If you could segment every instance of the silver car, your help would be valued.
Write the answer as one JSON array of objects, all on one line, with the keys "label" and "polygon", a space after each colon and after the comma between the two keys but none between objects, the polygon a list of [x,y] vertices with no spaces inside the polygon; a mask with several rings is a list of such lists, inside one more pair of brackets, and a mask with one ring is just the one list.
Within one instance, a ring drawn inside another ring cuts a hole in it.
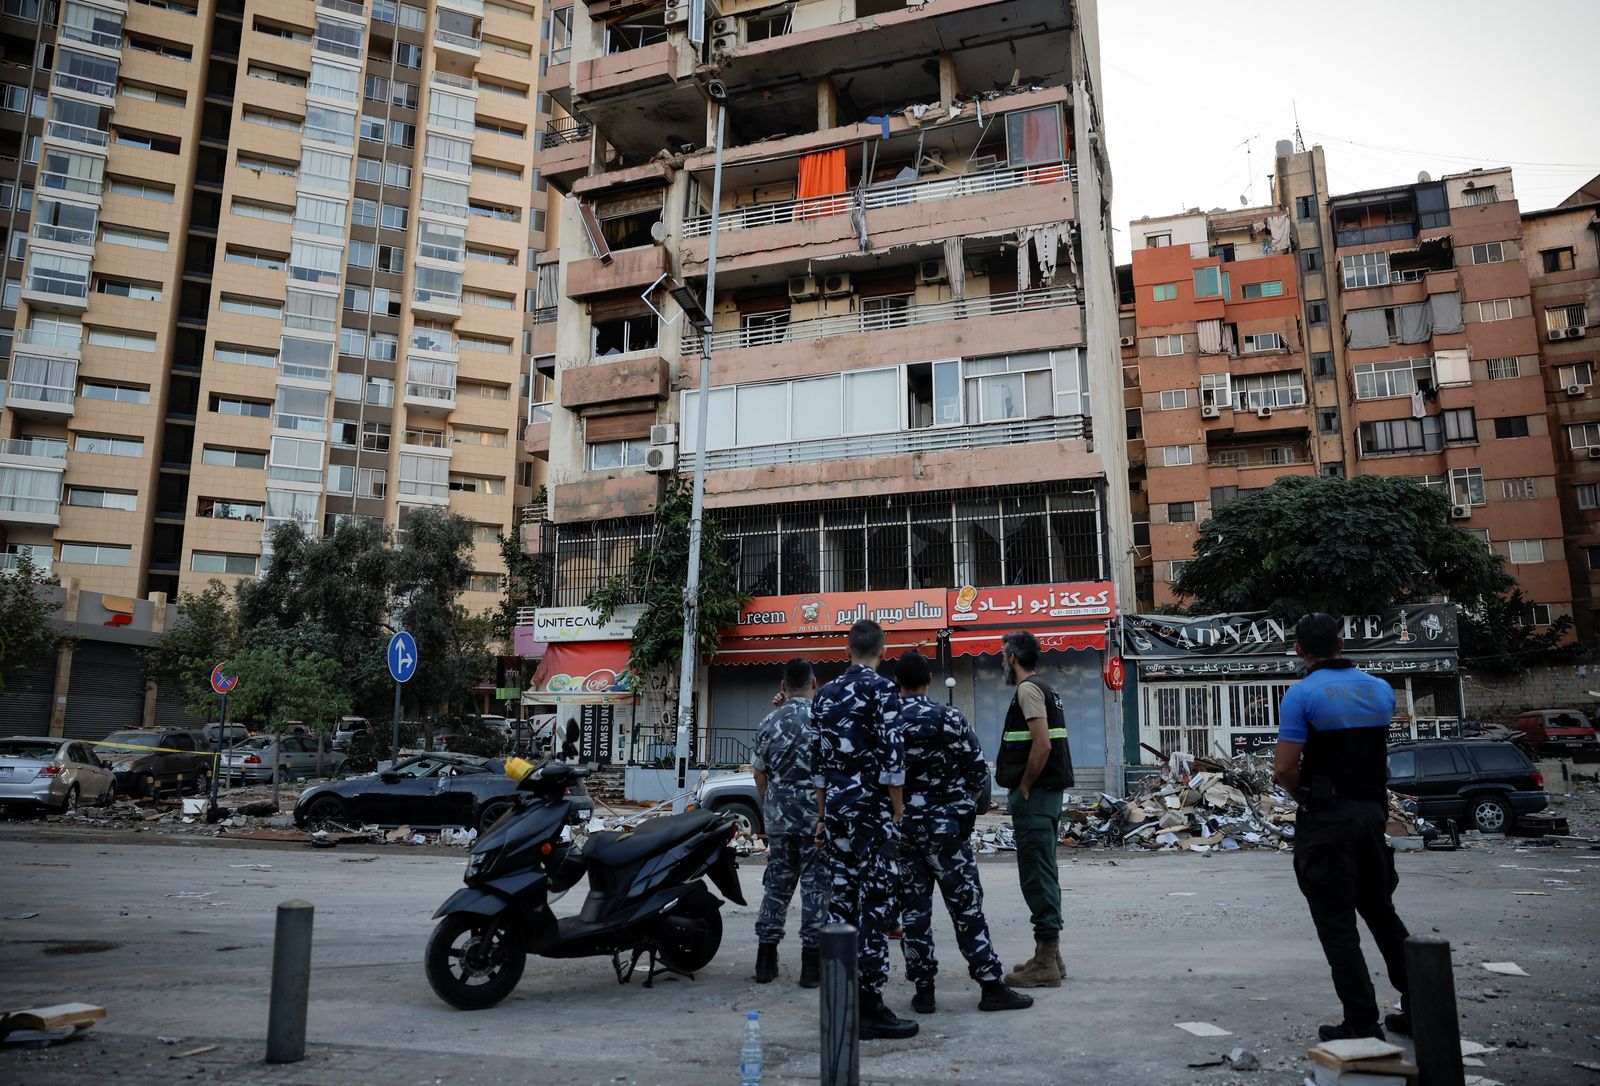
[{"label": "silver car", "polygon": [[38,807],[59,813],[71,811],[83,803],[109,803],[116,795],[116,780],[112,771],[100,763],[90,746],[80,741],[40,737],[8,737],[0,740],[0,805]]},{"label": "silver car", "polygon": [[272,781],[274,761],[281,767],[280,780],[313,777],[318,772],[318,744],[322,744],[321,767],[326,775],[336,775],[344,771],[347,756],[333,748],[327,740],[307,735],[290,734],[281,736],[259,735],[244,740],[221,754],[221,779],[228,782],[259,783]]}]

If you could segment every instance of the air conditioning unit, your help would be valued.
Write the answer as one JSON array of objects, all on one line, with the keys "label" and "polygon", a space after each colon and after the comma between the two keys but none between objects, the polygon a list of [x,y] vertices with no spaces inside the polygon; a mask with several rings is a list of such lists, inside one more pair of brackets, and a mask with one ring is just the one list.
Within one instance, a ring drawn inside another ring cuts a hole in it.
[{"label": "air conditioning unit", "polygon": [[819,287],[816,277],[811,275],[790,277],[788,287],[788,292],[791,300],[800,301],[815,299],[819,296]]},{"label": "air conditioning unit", "polygon": [[1566,338],[1567,334],[1567,329],[1552,329],[1548,331],[1548,340],[1552,342],[1560,341]]},{"label": "air conditioning unit", "polygon": [[691,5],[689,0],[667,0],[664,15],[664,23],[668,26],[683,25],[687,24]]},{"label": "air conditioning unit", "polygon": [[930,285],[946,283],[948,279],[947,269],[943,259],[932,259],[919,262],[916,279],[918,285]]},{"label": "air conditioning unit", "polygon": [[1595,460],[1600,460],[1600,447],[1596,447],[1587,449],[1588,459]]},{"label": "air conditioning unit", "polygon": [[671,445],[676,444],[678,431],[676,424],[653,424],[650,429],[650,442],[651,446]]},{"label": "air conditioning unit", "polygon": [[711,44],[710,48],[713,58],[738,48],[745,44],[746,34],[744,20],[735,16],[726,16],[713,21]]},{"label": "air conditioning unit", "polygon": [[1581,338],[1586,335],[1587,327],[1582,325],[1578,326],[1569,327],[1566,332],[1567,338],[1574,339]]},{"label": "air conditioning unit", "polygon": [[1201,417],[1204,419],[1219,419],[1221,410],[1219,406],[1207,404],[1201,406]]},{"label": "air conditioning unit", "polygon": [[1273,408],[1269,406],[1262,406],[1256,410],[1256,416],[1261,419],[1267,419],[1272,417],[1274,412]]},{"label": "air conditioning unit", "polygon": [[850,274],[845,273],[839,273],[824,277],[821,288],[822,297],[833,297],[846,296],[852,293],[852,286]]},{"label": "air conditioning unit", "polygon": [[1580,397],[1586,394],[1587,386],[1582,384],[1575,383],[1566,386],[1566,394],[1570,397]]},{"label": "air conditioning unit", "polygon": [[677,460],[677,446],[673,444],[652,445],[646,454],[644,467],[648,472],[660,474],[670,472],[675,469]]},{"label": "air conditioning unit", "polygon": [[1457,520],[1470,519],[1471,515],[1471,505],[1454,505],[1451,510],[1450,517]]},{"label": "air conditioning unit", "polygon": [[1120,337],[1119,345],[1124,348],[1134,347],[1135,343],[1135,337],[1129,336]]}]

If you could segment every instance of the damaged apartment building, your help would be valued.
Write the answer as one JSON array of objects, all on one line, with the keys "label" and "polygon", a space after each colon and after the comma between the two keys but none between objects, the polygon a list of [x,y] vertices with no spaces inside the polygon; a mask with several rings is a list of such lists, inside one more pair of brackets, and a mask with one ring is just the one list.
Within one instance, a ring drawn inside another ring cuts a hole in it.
[{"label": "damaged apartment building", "polygon": [[[547,397],[528,431],[528,451],[548,461],[549,505],[531,512],[528,530],[553,564],[548,606],[578,607],[653,536],[657,506],[671,477],[705,457],[707,506],[725,531],[754,627],[731,630],[697,701],[701,738],[749,735],[776,685],[776,663],[797,654],[842,668],[846,611],[901,614],[890,653],[913,646],[966,668],[957,703],[999,697],[997,634],[1007,627],[1059,625],[1064,691],[1114,728],[1099,671],[1108,622],[1132,584],[1115,301],[1095,7],[1089,0],[825,0],[785,3],[598,0],[551,11],[543,88],[556,103],[540,156],[543,175],[564,197],[538,283],[549,317],[535,333],[537,382]],[[759,627],[799,598],[810,626],[762,638]],[[1104,764],[1108,745],[1096,724],[1082,740],[1086,763]],[[696,434],[698,396],[710,395],[707,433]],[[710,389],[697,388],[704,349],[712,352]],[[720,207],[714,205],[722,107]],[[1084,609],[1060,605],[1073,596],[1101,601]]]}]

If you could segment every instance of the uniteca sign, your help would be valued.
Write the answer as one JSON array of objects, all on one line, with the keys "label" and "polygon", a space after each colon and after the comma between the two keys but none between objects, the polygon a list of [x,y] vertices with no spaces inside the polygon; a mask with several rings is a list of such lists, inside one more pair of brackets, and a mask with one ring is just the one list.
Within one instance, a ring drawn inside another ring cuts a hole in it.
[{"label": "uniteca sign", "polygon": [[608,623],[601,624],[597,613],[586,607],[539,608],[534,612],[533,637],[536,642],[554,643],[596,641],[631,641],[634,629],[643,611],[642,605],[627,605],[618,608]]}]

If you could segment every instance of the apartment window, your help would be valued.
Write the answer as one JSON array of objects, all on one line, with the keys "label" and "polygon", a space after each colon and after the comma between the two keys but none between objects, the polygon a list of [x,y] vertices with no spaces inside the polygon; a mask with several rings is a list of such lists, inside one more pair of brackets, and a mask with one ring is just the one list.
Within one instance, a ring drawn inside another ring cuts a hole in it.
[{"label": "apartment window", "polygon": [[601,470],[643,466],[649,447],[648,440],[622,440],[596,443],[588,445],[590,470]]},{"label": "apartment window", "polygon": [[1575,386],[1586,388],[1593,384],[1593,363],[1586,361],[1556,367],[1557,383],[1563,389]]},{"label": "apartment window", "polygon": [[191,570],[195,572],[218,574],[241,574],[254,575],[257,571],[257,560],[256,556],[195,551],[191,556]]},{"label": "apartment window", "polygon": [[1533,500],[1538,497],[1537,482],[1532,476],[1523,478],[1503,479],[1501,483],[1502,496],[1503,500]]},{"label": "apartment window", "polygon": [[1589,322],[1586,303],[1573,304],[1546,308],[1544,312],[1547,331],[1553,340],[1559,333],[1570,333],[1579,336],[1586,330]]},{"label": "apartment window", "polygon": [[132,492],[118,491],[73,486],[66,489],[66,504],[70,506],[96,508],[123,511],[135,511],[137,507],[137,494]]},{"label": "apartment window", "polygon": [[1493,380],[1513,379],[1520,376],[1520,366],[1518,357],[1487,358],[1486,365],[1488,379]]},{"label": "apartment window", "polygon": [[1326,326],[1329,322],[1329,310],[1327,304],[1323,302],[1310,302],[1307,307],[1308,320],[1312,326]]},{"label": "apartment window", "polygon": [[340,299],[337,295],[313,293],[292,288],[286,291],[286,298],[283,308],[283,320],[286,327],[330,334],[335,333]]},{"label": "apartment window", "polygon": [[1286,345],[1281,333],[1275,332],[1248,334],[1243,337],[1243,353],[1253,353],[1285,349]]},{"label": "apartment window", "polygon": [[1463,195],[1463,204],[1468,206],[1495,203],[1498,199],[1496,186],[1478,186],[1473,188],[1464,190]]},{"label": "apartment window", "polygon": [[399,474],[398,493],[403,496],[443,499],[448,497],[449,483],[449,460],[440,457],[402,453],[399,459]]},{"label": "apartment window", "polygon": [[1163,301],[1177,299],[1177,286],[1175,282],[1167,283],[1155,284],[1152,288],[1153,301]]},{"label": "apartment window", "polygon": [[285,206],[245,199],[235,196],[231,204],[231,212],[240,216],[281,223],[290,223],[293,218],[293,209]]},{"label": "apartment window", "polygon": [[1593,510],[1600,509],[1600,483],[1591,483],[1589,484],[1581,484],[1574,487],[1577,505],[1580,510]]},{"label": "apartment window", "polygon": [[1586,566],[1591,571],[1595,571],[1600,570],[1600,547],[1586,547],[1585,552]]},{"label": "apartment window", "polygon": [[1478,265],[1502,262],[1505,258],[1503,242],[1490,242],[1470,245],[1470,264]]},{"label": "apartment window", "polygon": [[286,337],[281,340],[280,372],[284,377],[322,382],[328,382],[332,368],[334,343]]},{"label": "apartment window", "polygon": [[142,231],[124,227],[107,225],[102,229],[102,239],[105,243],[153,251],[166,252],[169,248],[168,234]]},{"label": "apartment window", "polygon": [[1297,221],[1304,222],[1313,220],[1316,216],[1316,206],[1314,198],[1309,196],[1300,196],[1295,198],[1295,209]]},{"label": "apartment window", "polygon": [[184,93],[165,91],[135,83],[124,82],[119,89],[121,95],[125,98],[181,108],[186,105],[187,100]]},{"label": "apartment window", "polygon": [[368,377],[365,389],[365,402],[370,405],[379,406],[389,406],[393,404],[394,398],[395,383],[392,379],[380,377]]},{"label": "apartment window", "polygon": [[349,266],[353,268],[370,269],[374,267],[376,247],[374,243],[364,241],[350,240],[347,258]]},{"label": "apartment window", "polygon": [[279,319],[282,315],[282,306],[277,302],[265,299],[258,299],[237,295],[223,294],[220,299],[218,305],[219,310],[224,313],[262,317],[272,319]]},{"label": "apartment window", "polygon": [[1478,302],[1479,322],[1491,322],[1511,319],[1513,315],[1511,302],[1510,298],[1503,298]]},{"label": "apartment window", "polygon": [[1146,234],[1145,241],[1146,248],[1151,248],[1170,247],[1172,243],[1172,236],[1170,232]]},{"label": "apartment window", "polygon": [[255,451],[206,446],[202,450],[202,463],[209,466],[218,466],[235,468],[260,469],[266,466],[267,453]]},{"label": "apartment window", "polygon": [[298,132],[302,130],[302,123],[300,119],[255,108],[245,108],[242,112],[242,119],[244,123]]},{"label": "apartment window", "polygon": [[1162,450],[1164,465],[1169,467],[1174,466],[1187,466],[1193,464],[1193,453],[1192,446],[1186,445],[1175,445],[1173,446],[1164,446]]},{"label": "apartment window", "polygon": [[1300,270],[1308,273],[1320,271],[1323,266],[1322,251],[1318,248],[1308,248],[1300,251]]},{"label": "apartment window", "polygon": [[[422,64],[422,46],[401,43],[397,43],[395,55],[397,65],[404,68],[413,69],[420,69]],[[419,25],[416,29],[423,29]],[[406,10],[403,6],[402,11]]]},{"label": "apartment window", "polygon": [[1310,359],[1313,378],[1321,380],[1332,379],[1334,375],[1333,355],[1326,353],[1313,353]]},{"label": "apartment window", "polygon": [[217,361],[234,364],[249,365],[266,368],[273,368],[277,366],[278,353],[272,350],[219,344],[214,350],[213,356]]},{"label": "apartment window", "polygon": [[357,474],[357,496],[381,499],[386,496],[387,480],[387,469],[369,468],[360,468]]},{"label": "apartment window", "polygon": [[1442,417],[1446,442],[1450,444],[1474,443],[1478,440],[1475,421],[1475,413],[1473,408],[1461,408],[1442,411]]},{"label": "apartment window", "polygon": [[[145,386],[126,385],[97,381],[85,380],[81,386],[81,394],[84,398],[114,402],[143,405],[150,402],[149,388]],[[14,361],[13,381],[19,381],[19,376],[15,368],[25,360],[20,358]]]},{"label": "apartment window", "polygon": [[1317,413],[1319,433],[1329,435],[1338,434],[1340,430],[1340,416],[1337,408],[1319,408]]},{"label": "apartment window", "polygon": [[1360,451],[1364,457],[1399,455],[1410,455],[1439,452],[1443,447],[1443,440],[1441,420],[1433,415],[1421,419],[1405,418],[1360,423],[1359,430]]},{"label": "apartment window", "polygon": [[1576,451],[1600,447],[1600,422],[1589,422],[1587,423],[1572,424],[1566,426],[1570,448]]},{"label": "apartment window", "polygon": [[1196,503],[1191,501],[1167,503],[1167,517],[1168,523],[1190,523],[1196,520]]},{"label": "apartment window", "polygon": [[143,438],[77,433],[74,437],[74,452],[134,458],[142,457],[144,450]]},{"label": "apartment window", "polygon": [[1508,416],[1494,419],[1495,433],[1496,438],[1517,438],[1530,436],[1528,416]]},{"label": "apartment window", "polygon": [[1185,409],[1189,407],[1188,388],[1179,388],[1181,389],[1162,390],[1159,395],[1160,410],[1176,410]]},{"label": "apartment window", "polygon": [[1195,268],[1193,275],[1193,281],[1196,299],[1222,297],[1222,276],[1219,267],[1213,266]]},{"label": "apartment window", "polygon": [[229,246],[224,255],[224,262],[272,271],[283,271],[287,265],[287,258],[278,254]]},{"label": "apartment window", "polygon": [[131,564],[131,547],[99,544],[63,543],[61,546],[60,562],[64,563],[127,567]]},{"label": "apartment window", "polygon": [[1281,281],[1267,281],[1242,284],[1241,289],[1242,297],[1247,300],[1282,296],[1283,292],[1282,283]]},{"label": "apartment window", "polygon": [[156,337],[152,334],[126,332],[103,328],[90,328],[86,341],[91,345],[101,346],[152,354],[156,348]]},{"label": "apartment window", "polygon": [[593,355],[600,356],[622,354],[655,348],[658,341],[658,320],[653,314],[593,322]]},{"label": "apartment window", "polygon": [[1200,406],[1205,407],[1231,407],[1233,400],[1231,386],[1231,376],[1226,373],[1201,374],[1200,385]]},{"label": "apartment window", "polygon": [[390,103],[395,106],[407,109],[416,109],[419,100],[417,85],[396,80],[391,85]]},{"label": "apartment window", "polygon": [[328,393],[298,387],[280,386],[278,390],[274,416],[274,427],[279,430],[319,433],[325,432],[328,400]]},{"label": "apartment window", "polygon": [[354,148],[357,115],[353,112],[308,103],[303,130],[305,138],[346,148]]},{"label": "apartment window", "polygon": [[1131,441],[1142,438],[1142,410],[1138,408],[1125,408],[1125,430],[1127,439]]},{"label": "apartment window", "polygon": [[1545,561],[1544,552],[1544,541],[1540,539],[1526,539],[1524,540],[1509,540],[1508,545],[1509,559],[1511,563],[1516,565],[1541,563]]},{"label": "apartment window", "polygon": [[1170,335],[1161,335],[1154,337],[1155,349],[1155,356],[1176,356],[1184,353],[1184,337],[1180,333]]},{"label": "apartment window", "polygon": [[[346,311],[362,313],[370,312],[371,300],[371,291],[369,287],[352,284],[346,284],[343,294],[343,307]],[[357,355],[364,354],[364,334],[354,329],[341,329],[340,335],[341,353]],[[346,350],[347,335],[349,343],[353,344],[356,337],[361,337],[363,342],[359,351]]]},{"label": "apartment window", "polygon": [[210,409],[213,413],[254,418],[269,418],[272,413],[272,405],[266,402],[243,399],[213,394],[211,398]]},{"label": "apartment window", "polygon": [[1184,569],[1188,563],[1188,560],[1175,560],[1165,563],[1169,570],[1166,579],[1168,583],[1177,583],[1181,576]]},{"label": "apartment window", "polygon": [[1433,383],[1433,370],[1431,359],[1412,359],[1356,365],[1353,369],[1355,381],[1356,399],[1361,400],[1405,396],[1411,396],[1414,392],[1431,387]]},{"label": "apartment window", "polygon": [[197,500],[196,513],[199,517],[214,519],[226,519],[251,522],[260,522],[263,518],[264,507],[261,502],[202,497]]},{"label": "apartment window", "polygon": [[1477,506],[1486,504],[1483,473],[1480,467],[1452,468],[1449,473],[1451,497],[1455,504]]},{"label": "apartment window", "polygon": [[1387,285],[1389,278],[1388,253],[1384,252],[1374,252],[1349,255],[1341,258],[1344,288],[1348,290]]},{"label": "apartment window", "polygon": [[430,128],[450,130],[472,133],[475,126],[476,103],[474,98],[444,92],[435,87],[430,94],[428,122]]},{"label": "apartment window", "polygon": [[265,65],[256,63],[250,63],[247,69],[247,76],[281,84],[302,88],[306,86],[306,76]]},{"label": "apartment window", "polygon": [[1301,406],[1306,403],[1306,393],[1302,374],[1295,372],[1279,372],[1268,374],[1232,377],[1230,381],[1232,406],[1238,411],[1254,411],[1263,408],[1272,408]]},{"label": "apartment window", "polygon": [[173,203],[174,190],[157,185],[116,179],[111,179],[108,189],[111,194],[164,203]]},{"label": "apartment window", "polygon": [[378,220],[378,201],[362,198],[356,198],[351,204],[351,226],[375,228]]},{"label": "apartment window", "polygon": [[1575,249],[1569,246],[1541,251],[1541,259],[1544,273],[1549,274],[1565,271],[1573,270],[1575,263]]},{"label": "apartment window", "polygon": [[393,230],[406,230],[409,220],[409,212],[408,208],[387,204],[383,204],[381,210],[380,222],[383,228]]},{"label": "apartment window", "polygon": [[362,426],[361,445],[362,450],[372,452],[389,452],[391,435],[390,425],[386,423],[370,422],[364,422]]},{"label": "apartment window", "polygon": [[323,445],[320,441],[276,436],[272,440],[270,459],[269,478],[282,481],[320,483],[322,478]]},{"label": "apartment window", "polygon": [[90,277],[90,260],[86,257],[78,257],[37,249],[27,264],[26,289],[65,297],[82,299],[87,297]]}]

